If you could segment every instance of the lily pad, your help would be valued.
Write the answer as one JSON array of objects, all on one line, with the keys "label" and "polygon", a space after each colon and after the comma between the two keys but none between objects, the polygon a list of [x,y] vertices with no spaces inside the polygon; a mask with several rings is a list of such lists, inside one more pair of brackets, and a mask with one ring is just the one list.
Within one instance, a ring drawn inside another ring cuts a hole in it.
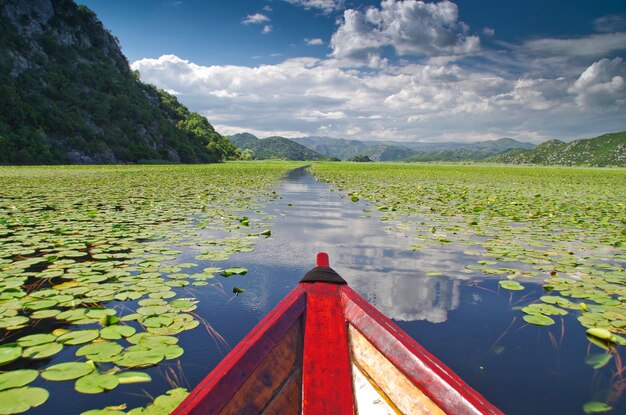
[{"label": "lily pad", "polygon": [[18,346],[14,343],[11,343],[0,346],[0,365],[8,364],[14,361],[20,357],[22,353],[22,347]]},{"label": "lily pad", "polygon": [[94,366],[84,362],[67,362],[54,365],[47,368],[40,375],[45,379],[51,381],[63,381],[76,379],[91,373],[95,370]]},{"label": "lily pad", "polygon": [[107,374],[90,374],[78,379],[75,384],[75,390],[81,393],[88,394],[95,394],[103,392],[107,390],[111,390],[118,386],[120,380],[115,375]]},{"label": "lily pad", "polygon": [[99,337],[99,331],[96,329],[86,329],[88,330],[71,331],[65,334],[59,336],[56,340],[57,342],[68,345],[77,345],[86,343],[91,341]]},{"label": "lily pad", "polygon": [[7,372],[0,375],[0,391],[24,386],[32,382],[38,377],[39,373],[38,371],[29,369],[24,369],[22,370],[16,370]]},{"label": "lily pad", "polygon": [[23,387],[6,390],[0,392],[0,414],[17,414],[25,412],[46,402],[49,396],[48,391],[42,388],[36,387]]},{"label": "lily pad", "polygon": [[123,337],[129,337],[135,334],[136,330],[134,327],[126,325],[112,325],[104,328],[100,330],[100,335],[103,339],[114,340],[120,339]]},{"label": "lily pad", "polygon": [[587,414],[600,413],[607,412],[613,409],[613,408],[605,403],[596,401],[590,401],[592,402],[587,402],[583,407],[583,411]]},{"label": "lily pad", "polygon": [[244,275],[249,271],[245,268],[239,267],[230,267],[232,268],[228,268],[223,271],[222,271],[220,275],[227,277],[234,275]]},{"label": "lily pad", "polygon": [[47,358],[54,355],[58,353],[63,349],[63,345],[59,343],[53,342],[55,343],[47,343],[25,348],[22,353],[22,357],[32,359],[42,359]]},{"label": "lily pad", "polygon": [[126,372],[122,372],[115,375],[117,377],[120,384],[124,384],[141,383],[149,382],[153,379],[146,373],[144,372],[128,371]]},{"label": "lily pad", "polygon": [[522,290],[525,288],[519,282],[510,280],[500,280],[499,283],[500,287],[504,288],[504,289],[516,291],[518,290]]},{"label": "lily pad", "polygon": [[531,314],[527,315],[524,315],[523,318],[525,321],[531,324],[541,326],[546,326],[555,324],[554,320],[551,318],[544,315],[538,314]]}]

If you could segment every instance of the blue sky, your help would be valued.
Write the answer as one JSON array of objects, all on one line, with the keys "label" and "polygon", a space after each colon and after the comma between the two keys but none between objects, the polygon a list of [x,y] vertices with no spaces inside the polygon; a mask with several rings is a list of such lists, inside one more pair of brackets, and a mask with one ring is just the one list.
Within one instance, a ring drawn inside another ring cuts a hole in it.
[{"label": "blue sky", "polygon": [[249,131],[261,137],[277,134],[289,137],[318,135],[367,140],[427,141],[470,141],[508,137],[537,142],[552,138],[569,139],[587,137],[606,132],[626,130],[626,3],[622,0],[585,1],[535,0],[516,1],[460,0],[454,2],[317,0],[213,1],[171,0],[80,0],[92,9],[119,40],[133,68],[140,71],[142,79],[176,94],[182,103],[206,116],[222,134]]}]

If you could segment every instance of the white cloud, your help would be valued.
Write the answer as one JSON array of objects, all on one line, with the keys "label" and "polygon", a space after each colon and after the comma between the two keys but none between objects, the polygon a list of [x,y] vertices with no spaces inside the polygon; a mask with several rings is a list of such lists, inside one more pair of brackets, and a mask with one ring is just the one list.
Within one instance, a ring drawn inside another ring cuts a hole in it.
[{"label": "white cloud", "polygon": [[604,33],[626,31],[626,15],[620,14],[615,14],[611,15],[608,15],[598,18],[593,21],[593,26],[596,31]]},{"label": "white cloud", "polygon": [[462,55],[477,52],[480,48],[480,38],[468,34],[469,27],[458,19],[458,9],[455,3],[447,1],[436,3],[427,3],[415,0],[398,1],[394,0],[382,0],[380,8],[371,7],[364,12],[352,9],[344,11],[344,18],[331,40],[332,54],[335,58],[346,61],[366,64],[379,61],[383,47],[391,46],[398,56],[416,55],[427,56],[450,55]]},{"label": "white cloud", "polygon": [[302,7],[306,9],[318,9],[326,13],[330,13],[334,11],[344,9],[344,0],[283,0],[291,4]]},{"label": "white cloud", "polygon": [[263,30],[262,28],[262,33],[265,34],[269,33],[271,32],[273,27],[271,26],[273,25],[264,25]]},{"label": "white cloud", "polygon": [[585,109],[596,110],[602,111],[609,107],[617,106],[626,107],[626,88],[624,82],[626,75],[626,66],[621,58],[610,59],[605,59],[595,62],[586,69],[569,89],[569,92],[576,95],[576,104]]},{"label": "white cloud", "polygon": [[323,45],[324,43],[322,39],[318,38],[308,39],[310,38],[305,38],[305,43],[310,46],[314,46]]},{"label": "white cloud", "polygon": [[619,33],[597,34],[583,37],[558,39],[556,38],[546,38],[529,41],[524,44],[524,48],[529,52],[546,56],[586,57],[598,57],[605,56],[615,51],[626,50],[626,32]]},{"label": "white cloud", "polygon": [[488,37],[491,37],[495,35],[495,30],[492,28],[488,27],[484,27],[482,31],[483,34]]},{"label": "white cloud", "polygon": [[242,20],[242,24],[259,24],[270,21],[269,17],[263,14],[259,13],[254,13],[256,14],[251,14],[246,16],[246,18]]},{"label": "white cloud", "polygon": [[271,6],[267,5],[266,5],[262,8],[264,11],[271,12],[273,10]]}]

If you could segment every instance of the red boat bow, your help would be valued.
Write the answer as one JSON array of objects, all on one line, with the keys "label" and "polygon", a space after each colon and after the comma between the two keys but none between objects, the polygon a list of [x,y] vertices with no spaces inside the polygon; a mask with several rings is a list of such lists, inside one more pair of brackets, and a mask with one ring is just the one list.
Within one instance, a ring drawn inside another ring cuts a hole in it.
[{"label": "red boat bow", "polygon": [[343,414],[368,413],[369,396],[377,396],[376,405],[382,405],[392,413],[413,414],[503,414],[499,410],[360,296],[330,267],[327,254],[321,252],[317,257],[317,265],[224,359],[190,394],[173,413],[177,415],[190,414]]}]

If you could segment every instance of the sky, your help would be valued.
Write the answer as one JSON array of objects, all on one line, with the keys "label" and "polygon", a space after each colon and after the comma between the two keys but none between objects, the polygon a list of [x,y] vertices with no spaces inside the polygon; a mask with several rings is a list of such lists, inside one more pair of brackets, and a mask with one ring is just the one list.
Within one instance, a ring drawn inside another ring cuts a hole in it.
[{"label": "sky", "polygon": [[247,131],[260,137],[279,135],[286,137],[319,136],[365,140],[473,142],[508,137],[536,143],[555,138],[566,141],[626,130],[626,0],[460,0],[454,1],[376,0],[78,0],[96,12],[101,21],[119,40],[132,68],[139,71],[142,79],[176,95],[180,102],[203,115],[225,136]]}]

